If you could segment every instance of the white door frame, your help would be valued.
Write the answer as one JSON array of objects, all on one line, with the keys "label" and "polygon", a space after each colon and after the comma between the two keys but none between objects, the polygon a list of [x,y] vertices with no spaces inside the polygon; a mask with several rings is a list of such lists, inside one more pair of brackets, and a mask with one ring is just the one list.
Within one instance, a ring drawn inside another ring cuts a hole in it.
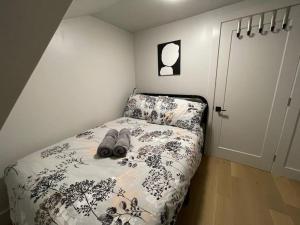
[{"label": "white door frame", "polygon": [[[296,133],[299,134],[300,130],[300,70],[300,48],[298,45],[295,50],[295,52],[298,52],[298,64],[297,71],[295,75],[294,84],[291,93],[291,97],[289,107],[287,108],[286,115],[283,127],[279,144],[276,153],[276,161],[273,163],[272,172],[275,175],[281,175],[286,176],[290,178],[300,180],[300,160],[299,163],[299,168],[294,168],[288,165],[288,160],[291,152],[292,144],[296,141],[295,137]],[[299,148],[299,152],[297,156],[300,156],[300,146],[295,146]],[[300,37],[300,30],[298,34]]]},{"label": "white door frame", "polygon": [[[284,117],[284,110],[285,110],[282,106],[288,98],[288,96],[285,96],[284,91],[286,92],[286,86],[282,88],[279,84],[276,92],[276,96],[280,96],[279,95],[283,96],[283,98],[276,99],[273,103],[274,106],[278,106],[278,104],[281,104],[281,113],[282,115],[280,119],[282,119],[282,123],[283,125]],[[288,66],[291,65],[287,62],[285,62],[289,60],[284,59],[280,73],[280,82],[291,80],[291,78],[288,73]],[[272,146],[273,151],[268,151],[269,158],[273,158],[276,148],[277,143],[278,145],[278,141],[273,143],[272,138],[274,138],[274,134],[272,134],[267,137],[266,144]],[[215,91],[213,93],[213,105],[210,109],[210,126],[212,125],[213,115],[213,110],[215,106]],[[266,170],[270,170],[272,165],[272,161],[268,160],[270,161],[265,165],[258,165],[258,168],[259,167]],[[294,57],[292,53],[289,52],[293,50],[289,50],[290,46],[288,45],[293,45],[292,41],[291,43],[286,46],[286,50],[287,56],[284,57],[290,59],[288,58]],[[209,139],[210,154],[216,155],[218,156],[222,156],[222,154],[217,154],[212,151],[211,150],[212,147],[212,143],[211,139]],[[217,71],[215,71],[215,77],[214,75],[215,80],[213,84],[209,84],[212,86],[216,87]],[[270,119],[272,120],[269,122],[274,122],[276,121],[274,120],[278,120],[278,116]],[[213,138],[211,128],[209,131],[209,138],[211,138]],[[219,47],[220,43],[220,37],[219,38],[219,42],[217,46]],[[290,17],[296,17],[295,13]],[[214,64],[211,66],[216,66],[216,68],[218,64]],[[293,36],[294,35],[290,35],[289,40],[291,40],[291,36]],[[219,57],[219,53],[218,51],[217,57]],[[215,90],[215,88],[210,88],[210,90],[214,89]],[[272,123],[271,124],[270,130],[272,127]],[[220,31],[222,28],[221,26]],[[294,63],[293,60],[292,63]],[[221,25],[223,24],[222,22]],[[277,129],[279,128],[274,128]],[[220,36],[220,32],[219,35]]]},{"label": "white door frame", "polygon": [[246,1],[238,3],[240,8],[236,11],[235,5],[227,6],[225,12],[223,12],[224,8],[213,10],[216,14],[216,21],[213,21],[211,25],[213,31],[212,38],[212,50],[210,58],[211,60],[208,84],[208,88],[207,99],[209,106],[209,113],[207,130],[206,135],[207,142],[206,143],[206,153],[210,155],[211,144],[212,128],[212,124],[213,116],[212,111],[215,106],[215,91],[217,75],[217,69],[219,53],[220,39],[222,24],[231,20],[235,20],[239,18],[244,16],[258,14],[263,12],[300,4],[300,0],[275,0],[271,2],[260,2],[260,4],[253,4],[253,1],[248,2]]}]

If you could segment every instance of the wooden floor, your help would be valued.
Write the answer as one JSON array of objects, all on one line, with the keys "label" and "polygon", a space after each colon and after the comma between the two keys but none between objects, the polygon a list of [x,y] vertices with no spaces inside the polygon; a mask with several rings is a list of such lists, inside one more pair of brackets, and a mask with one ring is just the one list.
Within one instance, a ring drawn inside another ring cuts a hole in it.
[{"label": "wooden floor", "polygon": [[198,171],[192,181],[190,200],[188,206],[182,208],[176,225],[300,225],[300,182],[281,177],[273,177],[270,173],[221,159],[206,156],[203,160]]}]

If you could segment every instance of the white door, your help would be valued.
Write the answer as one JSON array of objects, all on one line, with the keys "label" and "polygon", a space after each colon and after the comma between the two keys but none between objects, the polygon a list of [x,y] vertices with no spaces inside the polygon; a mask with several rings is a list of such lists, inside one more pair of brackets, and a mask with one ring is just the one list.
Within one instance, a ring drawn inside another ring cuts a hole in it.
[{"label": "white door", "polygon": [[[276,159],[273,165],[272,172],[277,175],[283,175],[295,179],[300,180],[300,68],[300,64],[298,64],[298,67],[293,88],[291,94],[291,99],[289,107],[288,107],[280,141],[276,155],[277,155]],[[300,51],[298,48],[298,58],[300,61]]]},{"label": "white door", "polygon": [[[215,98],[214,107],[220,106],[223,111],[219,112],[214,111],[213,115],[212,154],[231,160],[236,161],[266,170],[270,170],[273,162],[273,156],[276,150],[280,136],[284,120],[290,89],[284,88],[290,85],[291,75],[283,73],[282,66],[285,58],[289,55],[291,50],[286,47],[290,45],[298,45],[298,42],[289,38],[294,31],[300,27],[297,19],[293,20],[292,28],[287,31],[281,30],[282,19],[284,14],[284,10],[280,10],[277,15],[275,32],[269,32],[271,17],[271,13],[265,14],[264,30],[268,33],[259,34],[258,30],[259,16],[253,17],[252,28],[252,36],[247,36],[247,19],[243,19],[242,24],[241,39],[236,37],[237,21],[222,23],[219,53]],[[289,18],[297,17],[300,13],[299,7],[292,7]]]}]

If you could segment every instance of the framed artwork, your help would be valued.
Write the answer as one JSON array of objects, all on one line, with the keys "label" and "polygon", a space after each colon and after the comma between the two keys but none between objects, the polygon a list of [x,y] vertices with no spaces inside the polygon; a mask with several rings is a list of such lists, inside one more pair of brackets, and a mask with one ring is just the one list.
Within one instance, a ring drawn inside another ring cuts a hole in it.
[{"label": "framed artwork", "polygon": [[158,75],[161,76],[167,76],[180,75],[181,65],[180,66],[181,60],[181,40],[177,40],[175,41],[169,42],[157,45],[158,53]]}]

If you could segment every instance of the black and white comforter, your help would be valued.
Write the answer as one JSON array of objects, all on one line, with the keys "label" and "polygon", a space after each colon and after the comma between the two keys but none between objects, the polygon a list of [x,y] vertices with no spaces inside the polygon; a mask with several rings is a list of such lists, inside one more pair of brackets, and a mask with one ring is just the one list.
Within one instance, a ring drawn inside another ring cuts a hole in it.
[{"label": "black and white comforter", "polygon": [[[144,224],[150,225],[159,224],[174,224],[176,216],[181,207],[191,179],[199,165],[201,158],[200,148],[203,142],[203,132],[194,133],[186,129],[171,126],[151,124],[143,120],[124,117],[65,140],[55,145],[34,153],[20,160],[14,165],[7,168],[5,180],[8,188],[12,220],[15,225],[27,225],[70,224],[85,225],[99,224],[108,225],[113,224],[117,225]],[[107,131],[111,128],[119,130],[126,127],[131,130],[132,145],[126,158],[117,159],[109,158],[99,159],[95,158],[96,149]]]}]

